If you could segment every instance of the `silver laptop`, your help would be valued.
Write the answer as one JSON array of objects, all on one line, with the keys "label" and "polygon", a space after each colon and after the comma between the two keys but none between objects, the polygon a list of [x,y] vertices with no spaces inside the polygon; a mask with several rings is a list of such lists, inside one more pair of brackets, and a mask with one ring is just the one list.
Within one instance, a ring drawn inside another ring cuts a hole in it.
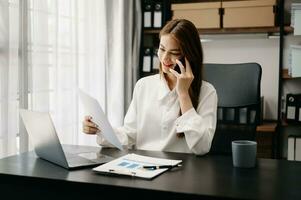
[{"label": "silver laptop", "polygon": [[114,159],[114,158],[104,155],[100,153],[100,148],[96,147],[89,146],[69,145],[61,145],[53,122],[49,113],[30,111],[28,110],[20,109],[20,115],[22,119],[28,134],[34,146],[35,151],[38,156],[43,159],[51,162],[63,167],[67,169],[71,169],[89,166],[94,166],[108,162]]}]

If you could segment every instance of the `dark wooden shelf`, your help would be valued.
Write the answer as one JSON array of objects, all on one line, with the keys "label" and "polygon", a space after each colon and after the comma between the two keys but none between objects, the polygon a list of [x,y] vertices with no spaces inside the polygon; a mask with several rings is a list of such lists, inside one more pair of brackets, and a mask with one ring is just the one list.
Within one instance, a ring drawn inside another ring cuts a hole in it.
[{"label": "dark wooden shelf", "polygon": [[[261,33],[265,33],[272,34],[281,32],[279,27],[247,27],[245,28],[224,28],[202,29],[198,29],[199,34],[234,34]],[[144,33],[153,34],[158,34],[160,31],[160,29],[144,29]],[[289,33],[293,33],[293,27],[287,26],[284,27],[284,31],[287,35]]]},{"label": "dark wooden shelf", "polygon": [[282,72],[282,78],[285,79],[292,79],[292,78],[288,73],[288,69],[283,69]]},{"label": "dark wooden shelf", "polygon": [[259,125],[256,127],[256,131],[259,132],[274,132],[276,131],[277,123],[275,122],[271,122],[269,123],[265,123],[261,125]]},{"label": "dark wooden shelf", "polygon": [[300,127],[301,129],[301,123],[297,122],[288,122],[284,119],[282,119],[281,124],[282,127],[292,127],[292,126],[296,127]]}]

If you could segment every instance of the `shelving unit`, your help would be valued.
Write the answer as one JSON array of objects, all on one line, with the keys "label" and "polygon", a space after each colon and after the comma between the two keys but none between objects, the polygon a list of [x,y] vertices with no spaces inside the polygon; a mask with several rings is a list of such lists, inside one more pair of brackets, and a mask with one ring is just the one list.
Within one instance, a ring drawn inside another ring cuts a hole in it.
[{"label": "shelving unit", "polygon": [[[242,34],[247,33],[245,34],[260,33],[266,33],[270,35],[272,34],[279,33],[280,33],[280,27],[248,27],[244,28],[233,28],[205,29],[198,29],[200,35],[201,34]],[[145,29],[144,32],[146,34],[157,34],[161,31],[158,29]],[[284,29],[285,34],[291,33],[293,32],[293,28],[289,26],[285,26]]]},{"label": "shelving unit", "polygon": [[[248,27],[244,28],[234,28],[206,29],[198,29],[199,34],[202,35],[218,35],[237,34],[252,34],[265,33],[269,35],[281,34],[280,33],[280,27]],[[161,29],[152,29],[148,28],[143,30],[144,38],[148,36],[158,38],[158,35]],[[158,69],[155,69],[150,72],[146,72],[140,71],[140,77],[148,76],[149,75],[158,73]],[[289,26],[285,26],[284,29],[284,34],[288,34],[293,33],[293,27]],[[290,76],[286,76],[287,79]]]},{"label": "shelving unit", "polygon": [[[279,130],[276,132],[278,133],[277,140],[278,142],[277,147],[278,151],[277,154],[279,158],[286,159],[287,153],[287,143],[288,135],[293,134],[297,132],[300,132],[301,128],[301,124],[295,123],[287,123],[285,119],[285,113],[280,113],[282,112],[281,108],[285,106],[283,101],[281,101],[283,95],[284,96],[287,92],[288,91],[284,91],[284,85],[289,84],[294,84],[299,82],[301,77],[291,77],[288,72],[288,69],[284,68],[283,66],[284,60],[283,62],[284,41],[289,38],[285,38],[285,27],[283,26],[284,22],[284,0],[281,0],[280,3],[281,7],[280,12],[281,13],[280,18],[280,27],[284,27],[280,29],[280,50],[279,71],[279,105],[279,118],[278,122]],[[294,33],[293,29],[288,33]],[[293,82],[296,81],[298,82]]]}]

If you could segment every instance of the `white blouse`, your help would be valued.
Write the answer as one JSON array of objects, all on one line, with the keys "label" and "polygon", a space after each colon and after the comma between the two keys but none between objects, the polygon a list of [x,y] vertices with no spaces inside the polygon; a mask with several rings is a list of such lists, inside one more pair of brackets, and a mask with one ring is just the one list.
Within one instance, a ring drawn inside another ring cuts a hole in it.
[{"label": "white blouse", "polygon": [[[136,83],[133,94],[133,98],[125,117],[123,126],[114,130],[122,144],[130,148],[134,145],[137,149],[146,150],[203,154],[209,152],[215,131],[217,118],[217,96],[215,88],[209,83],[205,81],[202,82],[199,104],[196,110],[192,108],[179,117],[180,109],[180,105],[176,91],[176,89],[170,90],[165,79],[158,74],[150,76],[141,79]],[[112,147],[100,133],[97,138],[97,143],[103,146]],[[177,133],[184,133],[184,137],[178,137]]]}]

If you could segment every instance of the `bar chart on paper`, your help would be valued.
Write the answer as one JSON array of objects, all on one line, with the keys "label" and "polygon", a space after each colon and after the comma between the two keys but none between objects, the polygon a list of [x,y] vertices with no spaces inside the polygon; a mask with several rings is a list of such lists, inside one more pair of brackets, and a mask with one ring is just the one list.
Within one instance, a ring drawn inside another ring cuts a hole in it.
[{"label": "bar chart on paper", "polygon": [[133,154],[128,154],[105,164],[99,166],[93,169],[93,171],[101,173],[110,174],[115,174],[131,176],[150,179],[155,177],[164,172],[168,170],[169,169],[158,169],[154,170],[148,169],[143,168],[143,166],[169,165],[173,166],[177,165],[183,161],[179,160],[174,160],[158,158]]}]

